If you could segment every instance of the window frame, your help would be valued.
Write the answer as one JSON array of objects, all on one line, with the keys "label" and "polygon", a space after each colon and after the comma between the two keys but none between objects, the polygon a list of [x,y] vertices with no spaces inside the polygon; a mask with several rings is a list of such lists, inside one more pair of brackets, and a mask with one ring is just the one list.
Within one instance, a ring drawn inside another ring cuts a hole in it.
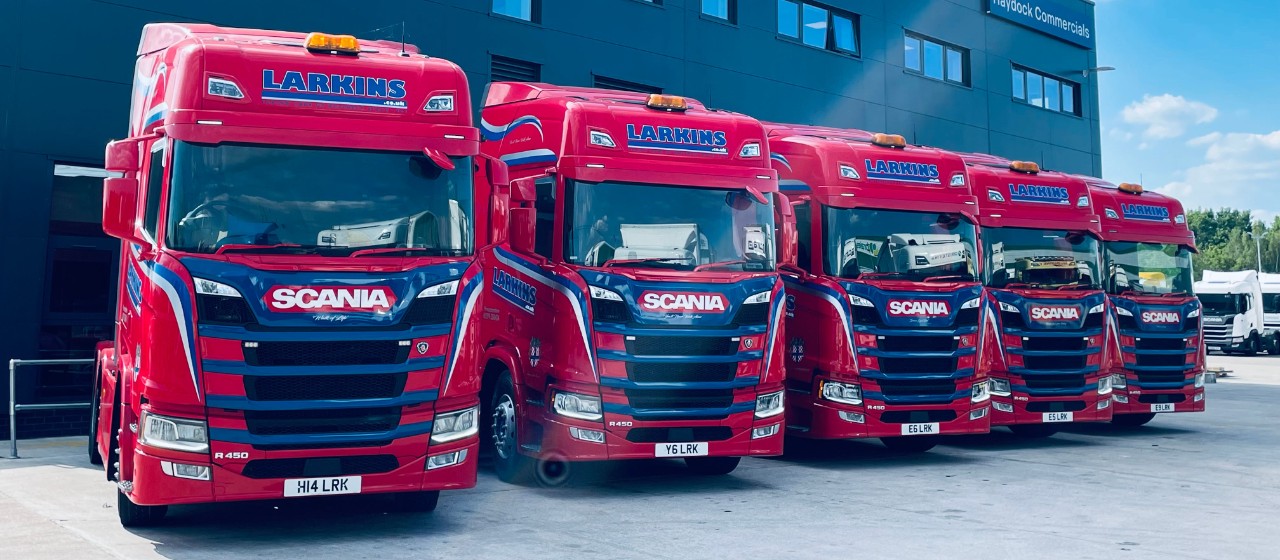
[{"label": "window frame", "polygon": [[700,16],[709,20],[735,26],[738,24],[738,4],[737,0],[723,0],[726,5],[727,18],[721,17],[717,15],[707,12],[706,7],[707,0],[698,0]]},{"label": "window frame", "polygon": [[541,25],[542,21],[542,0],[526,0],[530,5],[530,19],[525,19],[497,11],[495,5],[498,0],[489,0],[489,11],[490,15],[499,17],[514,21],[522,22],[537,25]]},{"label": "window frame", "polygon": [[[168,138],[160,138],[151,145],[148,150],[146,181],[143,191],[144,198],[143,202],[142,231],[153,245],[158,244],[162,224],[166,223],[163,208],[165,201],[164,191],[170,166],[168,159],[170,154]],[[157,158],[159,158],[158,177],[156,164]]]},{"label": "window frame", "polygon": [[[1054,113],[1082,118],[1081,103],[1081,84],[1071,80],[1065,79],[1058,75],[1045,73],[1016,63],[1011,63],[1011,92],[1010,97],[1013,102],[1047,111]],[[1058,84],[1058,108],[1047,107],[1049,94],[1045,88],[1046,80],[1055,80]],[[1041,83],[1039,90],[1042,103],[1038,105],[1029,101],[1030,85],[1034,76]],[[1018,74],[1022,74],[1022,93],[1020,97],[1017,90],[1013,89],[1014,79]],[[1069,111],[1062,108],[1069,103],[1071,107]]]},{"label": "window frame", "polygon": [[[972,71],[971,50],[962,46],[933,38],[919,33],[904,29],[903,68],[905,72],[928,79],[967,88],[971,87]],[[926,65],[925,49],[929,43],[942,48],[941,67],[942,74],[941,78],[935,77],[928,74],[929,69]],[[961,77],[957,80],[950,75],[949,53],[953,52],[960,54],[961,70]],[[907,43],[911,39],[918,43],[917,61],[918,69],[911,67],[907,60]]]},{"label": "window frame", "polygon": [[[850,11],[832,7],[825,4],[808,0],[776,0],[775,16],[777,18],[775,33],[779,39],[798,44],[815,49],[856,58],[861,58],[861,50],[860,15]],[[806,7],[811,7],[822,10],[826,13],[826,26],[823,46],[812,45],[804,40],[804,12]],[[835,22],[837,18],[843,18],[849,21],[852,34],[853,46],[852,50],[838,46]],[[781,13],[781,7],[783,3],[789,3],[796,6],[795,36],[786,34],[782,28]]]}]

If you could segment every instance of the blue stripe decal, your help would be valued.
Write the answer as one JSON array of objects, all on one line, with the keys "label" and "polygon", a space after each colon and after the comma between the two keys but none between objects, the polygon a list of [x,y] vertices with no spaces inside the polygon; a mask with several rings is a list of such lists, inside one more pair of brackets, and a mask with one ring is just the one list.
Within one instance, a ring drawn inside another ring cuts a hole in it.
[{"label": "blue stripe decal", "polygon": [[953,372],[937,374],[889,374],[883,373],[878,370],[873,370],[865,369],[858,372],[858,376],[874,379],[899,380],[954,380],[966,378],[972,376],[975,372],[974,368],[965,368]]},{"label": "blue stripe decal", "polygon": [[127,270],[126,287],[129,298],[135,310],[140,312],[142,281],[137,269],[137,264],[131,260],[126,264]]},{"label": "blue stripe decal", "polygon": [[811,190],[811,187],[807,184],[801,181],[791,180],[779,180],[779,187],[781,191],[792,192],[807,192]]},{"label": "blue stripe decal", "polygon": [[561,277],[545,272],[538,266],[500,247],[495,247],[495,254],[500,262],[518,270],[524,274],[544,285],[555,290],[570,299],[577,321],[584,348],[589,356],[592,373],[598,378],[598,372],[596,358],[587,323],[588,315],[587,299],[584,291],[575,284]]},{"label": "blue stripe decal", "polygon": [[968,399],[972,397],[972,389],[956,391],[953,395],[919,395],[887,396],[882,393],[873,391],[868,391],[864,393],[864,399],[884,402],[894,404],[948,404],[963,398]]},{"label": "blue stripe decal", "polygon": [[1014,392],[1023,393],[1034,396],[1081,396],[1087,391],[1093,390],[1096,391],[1096,385],[1086,385],[1074,388],[1038,389],[1032,389],[1024,385],[1011,384],[1011,390]]},{"label": "blue stripe decal", "polygon": [[528,124],[538,128],[540,138],[543,133],[542,125],[539,119],[532,115],[526,115],[516,119],[509,123],[504,125],[494,125],[481,118],[481,132],[485,140],[492,141],[497,141],[501,140],[513,130],[525,124]]},{"label": "blue stripe decal", "polygon": [[271,411],[294,410],[325,410],[370,407],[398,407],[415,405],[435,401],[439,395],[437,390],[408,391],[398,397],[391,398],[306,400],[288,401],[256,401],[240,396],[207,395],[206,402],[209,407],[231,410],[266,410]]},{"label": "blue stripe decal", "polygon": [[204,337],[245,341],[289,341],[304,340],[318,342],[395,340],[408,340],[450,334],[450,325],[438,325],[416,326],[409,329],[392,331],[375,329],[357,330],[323,329],[310,331],[266,330],[247,330],[242,327],[204,324],[200,326],[200,335]]},{"label": "blue stripe decal", "polygon": [[789,170],[792,170],[792,166],[784,155],[777,153],[771,152],[770,155],[771,160],[777,161],[783,165]]},{"label": "blue stripe decal", "polygon": [[1143,382],[1135,380],[1128,380],[1126,384],[1147,389],[1180,389],[1194,384],[1194,378],[1188,379],[1181,382]]},{"label": "blue stripe decal", "polygon": [[1088,366],[1082,369],[1060,370],[1038,369],[1034,370],[1023,367],[1008,367],[1009,372],[1022,376],[1030,377],[1034,377],[1038,375],[1086,375],[1099,371],[1100,367],[1096,365]]},{"label": "blue stripe decal", "polygon": [[348,105],[383,107],[390,109],[406,110],[408,105],[402,100],[393,100],[385,98],[352,96],[352,95],[264,90],[261,97],[266,100],[302,101]]},{"label": "blue stripe decal", "polygon": [[334,375],[381,374],[388,373],[406,373],[412,371],[434,369],[443,367],[445,360],[443,356],[436,356],[410,360],[403,364],[379,365],[355,365],[335,366],[331,365],[311,366],[251,366],[243,362],[219,360],[202,360],[202,368],[206,371],[232,375],[271,376]]},{"label": "blue stripe decal", "polygon": [[602,376],[599,382],[602,386],[621,389],[660,389],[673,390],[688,389],[697,390],[732,389],[756,386],[759,382],[759,377],[754,376],[748,377],[739,377],[730,381],[714,382],[651,382],[637,383],[627,379],[606,377]]},{"label": "blue stripe decal", "polygon": [[447,372],[441,387],[447,388],[462,349],[466,332],[465,327],[469,322],[480,292],[479,287],[483,286],[484,276],[479,271],[464,287],[455,312],[455,321],[453,325],[454,342],[449,354]]},{"label": "blue stripe decal", "polygon": [[697,409],[635,409],[627,405],[614,403],[603,403],[603,409],[606,413],[630,416],[637,419],[649,419],[658,420],[671,417],[689,418],[710,417],[721,417],[754,410],[756,404],[752,401],[735,403],[728,408]]},{"label": "blue stripe decal", "polygon": [[222,428],[209,428],[209,437],[211,441],[261,445],[294,445],[355,443],[373,441],[393,440],[408,437],[429,434],[432,430],[432,421],[402,425],[391,431],[385,432],[371,432],[328,434],[255,435],[246,430]]},{"label": "blue stripe decal", "polygon": [[599,349],[595,351],[600,359],[641,363],[662,363],[673,364],[696,363],[734,363],[761,359],[764,355],[762,350],[743,351],[733,355],[691,356],[657,356],[635,355],[629,354],[624,351]]},{"label": "blue stripe decal", "polygon": [[148,276],[156,286],[162,290],[168,297],[175,314],[180,336],[182,341],[189,371],[198,401],[203,399],[200,383],[197,376],[195,365],[196,360],[195,353],[195,326],[191,316],[193,307],[190,294],[185,283],[180,276],[157,262],[147,261],[149,268]]},{"label": "blue stripe decal", "polygon": [[1007,353],[1033,357],[1037,356],[1060,357],[1066,357],[1085,356],[1100,353],[1102,349],[1099,347],[1088,348],[1082,351],[1064,351],[1042,350],[1027,350],[1022,347],[1007,347]]},{"label": "blue stripe decal", "polygon": [[557,160],[557,155],[550,150],[542,149],[506,154],[500,157],[501,161],[511,166],[535,163],[549,163]]},{"label": "blue stripe decal", "polygon": [[826,287],[816,283],[804,284],[783,275],[784,284],[789,285],[789,289],[807,293],[821,298],[832,304],[843,323],[848,355],[855,355],[853,344],[853,327],[851,319],[852,312],[849,306],[848,300],[843,293],[838,293]]}]

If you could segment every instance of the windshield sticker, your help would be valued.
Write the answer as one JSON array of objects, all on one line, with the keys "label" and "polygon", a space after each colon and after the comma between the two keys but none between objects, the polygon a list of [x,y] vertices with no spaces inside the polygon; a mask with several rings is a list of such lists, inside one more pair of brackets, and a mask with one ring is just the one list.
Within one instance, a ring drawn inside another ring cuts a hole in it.
[{"label": "windshield sticker", "polygon": [[302,108],[331,108],[336,105],[355,110],[400,112],[407,109],[406,94],[406,85],[404,80],[347,75],[288,71],[278,74],[272,69],[263,69],[263,102]]},{"label": "windshield sticker", "polygon": [[889,180],[931,184],[940,184],[940,173],[937,165],[897,161],[876,160],[866,159],[865,166],[868,178],[879,180]]},{"label": "windshield sticker", "polygon": [[677,127],[627,124],[628,146],[635,148],[717,154],[727,154],[727,133],[723,131]]}]

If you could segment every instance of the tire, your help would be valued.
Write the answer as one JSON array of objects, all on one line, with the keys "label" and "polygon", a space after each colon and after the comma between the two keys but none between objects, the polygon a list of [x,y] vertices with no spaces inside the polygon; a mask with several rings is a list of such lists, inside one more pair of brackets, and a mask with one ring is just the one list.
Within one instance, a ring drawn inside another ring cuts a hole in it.
[{"label": "tire", "polygon": [[1269,355],[1280,355],[1280,332],[1272,337],[1272,339],[1268,345],[1266,350]]},{"label": "tire", "polygon": [[937,438],[925,436],[902,436],[900,437],[888,437],[880,438],[881,441],[890,451],[905,454],[915,454],[927,452],[938,444]]},{"label": "tire", "polygon": [[411,492],[397,493],[392,496],[394,508],[398,511],[416,513],[426,513],[434,511],[436,509],[440,495],[440,491],[420,491],[416,492]]},{"label": "tire", "polygon": [[1059,431],[1059,427],[1045,424],[1018,424],[1009,426],[1011,430],[1015,435],[1026,438],[1044,438],[1052,436]]},{"label": "tire", "polygon": [[90,464],[101,466],[103,463],[103,458],[98,447],[97,437],[99,428],[100,400],[98,387],[95,382],[94,394],[91,400],[91,416],[89,426],[89,434],[87,446],[87,453]]},{"label": "tire", "polygon": [[1248,348],[1243,353],[1251,356],[1256,355],[1261,351],[1261,344],[1259,335],[1255,332],[1250,336]]},{"label": "tire", "polygon": [[520,453],[520,444],[519,423],[517,419],[517,401],[510,371],[502,371],[494,388],[490,406],[492,422],[491,429],[492,436],[489,441],[491,448],[495,471],[499,479],[508,483],[526,483],[532,479],[534,460]]},{"label": "tire", "polygon": [[695,474],[706,476],[717,476],[726,475],[735,470],[741,461],[741,457],[689,457],[684,459],[687,468]]},{"label": "tire", "polygon": [[121,525],[125,527],[144,527],[157,525],[167,513],[167,506],[143,506],[134,504],[123,492],[117,491],[117,511]]},{"label": "tire", "polygon": [[1155,418],[1156,413],[1140,413],[1136,414],[1121,414],[1115,415],[1111,421],[1113,425],[1121,427],[1137,427],[1145,425]]}]

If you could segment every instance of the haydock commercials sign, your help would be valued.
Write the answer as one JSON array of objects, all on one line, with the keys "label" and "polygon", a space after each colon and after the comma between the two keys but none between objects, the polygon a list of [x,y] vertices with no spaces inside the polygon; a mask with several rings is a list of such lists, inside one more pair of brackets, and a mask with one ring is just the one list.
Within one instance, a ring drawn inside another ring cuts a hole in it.
[{"label": "haydock commercials sign", "polygon": [[988,0],[988,13],[1061,39],[1091,49],[1095,47],[1094,26],[1094,15],[1091,7],[1084,9],[1084,3],[1079,0],[1067,0],[1071,5],[1052,0]]}]

